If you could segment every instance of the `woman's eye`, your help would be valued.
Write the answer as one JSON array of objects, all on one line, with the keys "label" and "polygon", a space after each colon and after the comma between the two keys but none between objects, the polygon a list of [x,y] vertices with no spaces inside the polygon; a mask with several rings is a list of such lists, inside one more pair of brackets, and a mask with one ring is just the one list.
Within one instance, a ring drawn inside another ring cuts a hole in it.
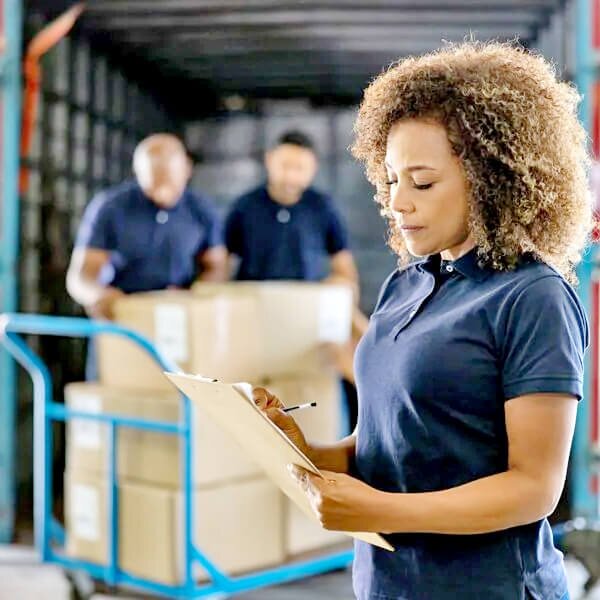
[{"label": "woman's eye", "polygon": [[424,190],[429,189],[432,187],[433,183],[421,184],[414,183],[414,187],[419,190]]},{"label": "woman's eye", "polygon": [[397,184],[397,181],[393,180],[389,180],[384,183],[388,186],[391,186]]}]

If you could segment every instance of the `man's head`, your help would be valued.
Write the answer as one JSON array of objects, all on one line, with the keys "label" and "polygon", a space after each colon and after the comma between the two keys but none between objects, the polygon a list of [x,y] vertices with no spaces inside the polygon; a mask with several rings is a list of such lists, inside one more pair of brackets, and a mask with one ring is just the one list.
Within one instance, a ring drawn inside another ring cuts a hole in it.
[{"label": "man's head", "polygon": [[151,136],[143,140],[136,148],[133,159],[133,169],[138,182],[145,195],[162,208],[170,208],[176,205],[183,193],[191,175],[191,162],[181,141],[175,135],[160,133]]},{"label": "man's head", "polygon": [[274,200],[282,204],[291,205],[299,201],[303,193],[310,185],[313,180],[318,168],[318,160],[311,140],[304,134],[298,131],[289,131],[281,136],[275,146],[265,154],[265,164],[267,171],[269,193]]}]

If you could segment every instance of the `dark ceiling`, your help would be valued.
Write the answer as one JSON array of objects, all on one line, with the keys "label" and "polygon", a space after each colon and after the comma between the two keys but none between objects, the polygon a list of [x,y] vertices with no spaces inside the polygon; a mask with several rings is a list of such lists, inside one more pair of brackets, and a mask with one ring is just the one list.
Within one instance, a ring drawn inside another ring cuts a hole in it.
[{"label": "dark ceiling", "polygon": [[[386,65],[399,57],[436,48],[446,40],[456,41],[472,35],[476,39],[518,39],[526,45],[534,43],[540,30],[546,26],[553,12],[564,4],[564,0],[412,0],[298,0],[294,2],[279,0],[90,0],[78,26],[78,33],[91,38],[124,61],[141,65],[147,72],[163,76],[165,82],[186,83],[175,88],[204,92],[212,97],[308,97],[318,101],[356,101],[366,83]],[[48,18],[57,14],[74,2],[30,0],[28,10],[41,10]]]}]

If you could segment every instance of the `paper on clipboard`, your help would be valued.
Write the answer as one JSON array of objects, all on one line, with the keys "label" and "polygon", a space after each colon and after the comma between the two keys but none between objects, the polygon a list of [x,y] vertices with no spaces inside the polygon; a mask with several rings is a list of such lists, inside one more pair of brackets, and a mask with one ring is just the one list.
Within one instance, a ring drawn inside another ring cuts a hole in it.
[{"label": "paper on clipboard", "polygon": [[[217,382],[201,377],[183,374],[165,373],[166,377],[193,402],[201,406],[203,411],[236,440],[246,454],[256,462],[276,485],[312,520],[317,521],[306,496],[290,476],[287,468],[287,464],[296,464],[316,474],[321,475],[317,468],[255,405],[251,397],[251,386],[247,384],[232,384]],[[343,532],[350,536],[390,551],[395,549],[379,534],[367,532]]]}]

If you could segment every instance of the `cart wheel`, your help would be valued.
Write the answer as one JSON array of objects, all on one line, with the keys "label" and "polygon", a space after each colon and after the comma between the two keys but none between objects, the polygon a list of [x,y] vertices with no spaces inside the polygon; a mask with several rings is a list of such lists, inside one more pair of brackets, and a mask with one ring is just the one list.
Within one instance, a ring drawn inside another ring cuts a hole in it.
[{"label": "cart wheel", "polygon": [[71,600],[90,600],[96,591],[96,585],[94,581],[88,573],[80,570],[76,571],[70,570],[65,571],[65,575],[71,585]]}]

